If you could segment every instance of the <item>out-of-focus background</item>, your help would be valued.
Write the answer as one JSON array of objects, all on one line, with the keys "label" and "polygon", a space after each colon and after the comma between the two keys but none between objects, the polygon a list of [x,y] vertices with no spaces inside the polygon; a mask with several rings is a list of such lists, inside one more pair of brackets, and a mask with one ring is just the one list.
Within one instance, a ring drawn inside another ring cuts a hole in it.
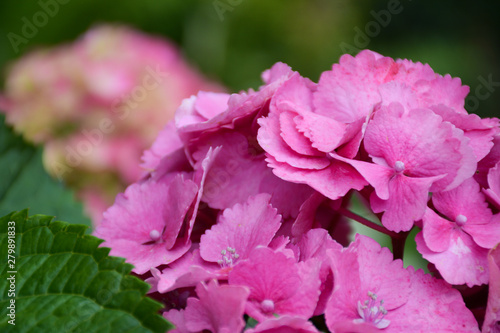
[{"label": "out-of-focus background", "polygon": [[[471,87],[471,96],[468,101],[468,109],[484,116],[495,116],[500,98],[500,49],[499,20],[500,2],[493,0],[478,1],[386,0],[275,0],[171,0],[167,1],[145,0],[138,2],[134,0],[107,1],[95,0],[44,0],[36,1],[2,0],[0,4],[0,66],[5,74],[5,66],[11,61],[34,49],[71,41],[97,23],[124,23],[148,33],[164,36],[176,42],[181,48],[186,58],[208,76],[221,82],[233,91],[260,85],[260,73],[277,61],[286,62],[303,75],[317,81],[321,72],[328,69],[345,52],[354,53],[356,49],[368,48],[395,58],[405,58],[429,63],[436,72],[461,77],[464,83]],[[27,21],[35,25],[34,31],[24,27]],[[48,12],[46,21],[39,11]]]}]

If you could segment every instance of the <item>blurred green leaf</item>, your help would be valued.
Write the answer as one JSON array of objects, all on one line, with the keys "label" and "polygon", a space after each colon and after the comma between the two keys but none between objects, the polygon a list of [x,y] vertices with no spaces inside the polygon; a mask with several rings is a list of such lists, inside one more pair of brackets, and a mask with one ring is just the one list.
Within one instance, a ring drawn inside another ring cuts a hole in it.
[{"label": "blurred green leaf", "polygon": [[0,162],[2,173],[0,180],[0,217],[12,211],[29,208],[31,214],[37,214],[41,213],[53,215],[60,219],[91,226],[90,219],[84,216],[82,204],[75,201],[73,193],[65,188],[63,184],[51,178],[45,171],[42,164],[42,150],[24,142],[20,136],[14,134],[10,128],[4,122],[4,116],[0,116]]},{"label": "blurred green leaf", "polygon": [[[161,304],[145,296],[149,288],[148,284],[129,274],[133,266],[124,263],[124,259],[108,256],[109,248],[97,248],[103,240],[84,234],[87,227],[53,220],[53,217],[42,215],[27,216],[27,210],[12,213],[0,219],[0,267],[3,267],[0,276],[0,332],[7,332],[129,332],[164,332],[174,327],[157,312],[162,308]],[[11,299],[15,299],[15,326],[8,322],[13,319],[9,316]],[[8,261],[8,244],[15,244],[15,262]],[[15,282],[15,294],[13,298],[10,280],[14,276]]]}]

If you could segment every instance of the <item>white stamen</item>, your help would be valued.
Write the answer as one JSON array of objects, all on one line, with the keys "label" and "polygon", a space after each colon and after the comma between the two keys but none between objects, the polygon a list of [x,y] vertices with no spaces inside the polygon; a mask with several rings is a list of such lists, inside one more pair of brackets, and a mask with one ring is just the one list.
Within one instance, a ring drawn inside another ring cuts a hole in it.
[{"label": "white stamen", "polygon": [[275,306],[273,301],[268,299],[267,299],[261,302],[261,308],[264,313],[273,313],[274,311]]},{"label": "white stamen", "polygon": [[390,321],[384,318],[388,311],[382,306],[383,300],[380,301],[377,307],[377,295],[369,290],[368,295],[369,299],[362,303],[358,300],[358,313],[361,318],[355,319],[354,322],[359,323],[365,322],[366,323],[372,323],[378,328],[382,329],[387,327],[390,323]]},{"label": "white stamen", "polygon": [[464,226],[467,221],[467,217],[461,214],[457,216],[455,221],[458,226]]},{"label": "white stamen", "polygon": [[395,163],[395,167],[394,167],[396,171],[396,172],[400,172],[404,171],[405,167],[405,166],[404,162],[400,161],[396,161]]},{"label": "white stamen", "polygon": [[150,234],[150,238],[154,241],[158,240],[161,236],[160,232],[154,229],[152,231],[151,229],[149,236]]},{"label": "white stamen", "polygon": [[236,253],[236,249],[228,246],[226,249],[221,250],[221,258],[217,262],[221,267],[222,268],[232,267],[235,263],[235,262],[240,256]]}]

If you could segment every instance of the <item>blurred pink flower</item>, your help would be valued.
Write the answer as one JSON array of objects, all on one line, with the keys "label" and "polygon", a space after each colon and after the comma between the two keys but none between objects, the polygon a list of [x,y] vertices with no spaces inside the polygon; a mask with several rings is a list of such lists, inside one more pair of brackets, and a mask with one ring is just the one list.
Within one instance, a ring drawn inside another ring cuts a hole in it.
[{"label": "blurred pink flower", "polygon": [[[0,104],[6,115],[6,121],[31,142],[47,144],[44,160],[45,166],[52,175],[64,180],[81,193],[80,198],[85,200],[88,196],[83,194],[87,186],[102,189],[102,198],[110,205],[114,196],[129,184],[139,179],[143,173],[139,165],[142,151],[149,147],[160,131],[174,115],[182,100],[202,90],[221,91],[221,87],[207,81],[184,61],[177,47],[165,39],[149,36],[124,26],[101,25],[91,29],[75,42],[50,49],[39,50],[25,56],[11,66],[5,84],[5,89]],[[97,217],[102,209],[98,204],[90,209]],[[94,223],[98,224],[100,218],[94,218]],[[153,167],[148,163],[143,164],[147,168]],[[86,204],[94,205],[92,200]]]}]

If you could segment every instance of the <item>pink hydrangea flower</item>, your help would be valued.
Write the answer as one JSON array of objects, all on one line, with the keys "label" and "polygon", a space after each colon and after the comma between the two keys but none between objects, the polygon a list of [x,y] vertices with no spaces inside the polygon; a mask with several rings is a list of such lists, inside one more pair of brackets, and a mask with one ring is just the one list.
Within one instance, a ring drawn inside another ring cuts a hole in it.
[{"label": "pink hydrangea flower", "polygon": [[154,287],[153,291],[164,293],[177,288],[195,286],[198,282],[207,280],[211,278],[227,279],[228,274],[237,262],[248,258],[250,252],[258,246],[269,246],[281,225],[281,217],[269,203],[271,195],[262,194],[250,198],[243,204],[238,204],[223,211],[214,225],[201,236],[199,248],[187,253],[181,258],[171,264],[161,272],[156,269],[152,270],[153,277],[147,280]]},{"label": "pink hydrangea flower", "polygon": [[275,314],[282,315],[286,314],[300,316],[307,319],[311,317],[318,301],[320,284],[319,275],[319,261],[315,259],[297,263],[294,258],[290,258],[281,252],[277,252],[265,247],[258,247],[251,252],[249,259],[238,262],[229,274],[229,284],[246,286],[251,289],[246,308],[246,313],[251,317],[260,321]]},{"label": "pink hydrangea flower", "polygon": [[495,248],[491,249],[488,255],[488,259],[490,278],[488,301],[485,318],[482,329],[482,333],[496,333],[500,332],[500,247],[498,244]]},{"label": "pink hydrangea flower", "polygon": [[332,70],[322,73],[314,99],[314,104],[319,114],[327,115],[332,118],[345,123],[351,123],[369,116],[379,104],[386,106],[397,99],[410,98],[414,107],[425,108],[441,104],[453,109],[458,113],[465,113],[464,104],[469,88],[461,85],[461,80],[447,75],[443,77],[433,72],[428,64],[414,63],[408,60],[394,60],[369,50],[363,50],[354,57],[350,55],[344,55],[340,58],[339,63],[332,66]]},{"label": "pink hydrangea flower", "polygon": [[180,257],[189,250],[191,244],[176,241],[189,209],[195,199],[198,189],[194,182],[179,175],[173,179],[170,184],[158,183],[151,180],[143,183],[136,183],[127,188],[124,194],[119,194],[114,205],[105,212],[103,221],[93,234],[105,240],[100,246],[111,247],[110,255],[124,257],[135,266],[133,271],[138,274],[142,274],[154,267],[172,262]]},{"label": "pink hydrangea flower", "polygon": [[500,209],[500,162],[493,167],[489,170],[487,178],[489,188],[483,190],[483,192],[487,197],[492,204],[498,209]]},{"label": "pink hydrangea flower", "polygon": [[196,291],[198,298],[188,298],[187,302],[187,306],[184,313],[185,327],[191,332],[200,332],[204,330],[208,330],[214,333],[226,333],[241,332],[245,325],[243,318],[246,300],[250,293],[249,289],[243,286],[225,285],[219,285],[216,280],[212,280],[206,285],[201,283],[196,287]]},{"label": "pink hydrangea flower", "polygon": [[476,181],[472,177],[456,188],[445,192],[435,193],[432,198],[432,203],[440,215],[428,208],[423,217],[423,230],[416,238],[417,248],[424,258],[435,264],[440,273],[447,282],[453,284],[466,284],[470,286],[488,283],[488,271],[487,256],[488,250],[500,242],[500,219],[492,214]]},{"label": "pink hydrangea flower", "polygon": [[237,261],[246,259],[254,248],[258,246],[267,246],[274,237],[281,225],[281,216],[277,212],[270,204],[271,195],[265,194],[261,194],[254,197],[250,197],[245,204],[237,204],[230,209],[226,209],[219,218],[217,223],[201,237],[200,244],[200,253],[202,258],[207,261],[217,263],[224,267],[232,268]]},{"label": "pink hydrangea flower", "polygon": [[436,332],[444,330],[449,330],[455,332],[478,332],[477,324],[471,312],[466,308],[459,292],[455,290],[445,283],[426,275],[421,271],[414,272],[413,268],[404,269],[400,260],[393,260],[390,251],[386,248],[381,248],[377,242],[365,236],[356,235],[355,241],[347,248],[341,251],[329,250],[334,278],[335,287],[325,312],[326,322],[330,330],[334,332],[369,332],[368,326],[388,332]]},{"label": "pink hydrangea flower", "polygon": [[298,257],[299,261],[305,261],[312,258],[318,259],[321,263],[319,277],[321,281],[320,290],[320,295],[313,315],[320,315],[324,313],[326,305],[330,297],[333,290],[334,284],[333,278],[327,254],[327,250],[341,251],[342,246],[333,240],[326,230],[321,228],[309,230],[300,240],[297,244],[298,250]]},{"label": "pink hydrangea flower", "polygon": [[428,193],[451,189],[473,175],[476,165],[476,160],[462,132],[429,110],[421,109],[405,110],[401,104],[393,103],[389,107],[380,109],[368,125],[364,140],[364,146],[374,163],[335,157],[352,164],[375,189],[371,199],[371,206],[374,212],[384,212],[382,223],[386,228],[397,232],[410,230],[414,222],[422,217],[425,211],[428,199]]},{"label": "pink hydrangea flower", "polygon": [[271,103],[269,116],[259,119],[260,128],[258,134],[258,142],[266,152],[268,164],[277,176],[288,181],[307,184],[331,199],[336,199],[346,194],[349,189],[361,189],[366,185],[366,181],[349,165],[343,162],[331,159],[327,153],[350,141],[357,132],[351,130],[347,125],[314,112],[312,98],[315,86],[312,82],[295,74],[278,89]]}]

